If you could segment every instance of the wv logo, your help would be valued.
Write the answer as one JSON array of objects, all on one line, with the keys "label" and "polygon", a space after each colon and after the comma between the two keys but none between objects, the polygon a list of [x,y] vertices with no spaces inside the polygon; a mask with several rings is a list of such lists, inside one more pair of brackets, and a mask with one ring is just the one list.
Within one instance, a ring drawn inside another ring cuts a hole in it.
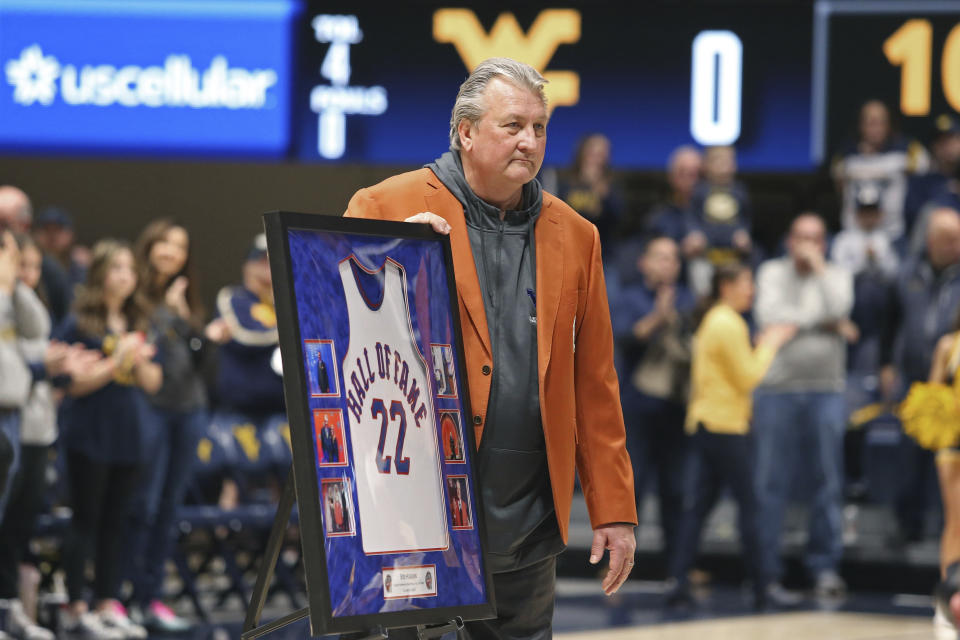
[{"label": "wv logo", "polygon": [[436,42],[453,44],[468,70],[472,70],[485,59],[498,56],[512,58],[530,65],[540,71],[548,83],[544,88],[550,110],[557,106],[574,106],[579,100],[580,77],[576,72],[564,70],[544,71],[560,44],[577,43],[581,35],[581,16],[579,11],[571,9],[550,9],[541,11],[525,35],[514,15],[506,12],[500,14],[489,33],[485,32],[474,12],[468,9],[441,9],[434,12],[433,33]]}]

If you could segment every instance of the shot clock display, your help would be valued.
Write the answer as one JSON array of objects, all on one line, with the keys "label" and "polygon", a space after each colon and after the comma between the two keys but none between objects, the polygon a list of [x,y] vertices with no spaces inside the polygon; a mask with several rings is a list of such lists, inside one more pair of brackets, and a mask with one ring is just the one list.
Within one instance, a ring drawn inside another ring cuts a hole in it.
[{"label": "shot clock display", "polygon": [[815,7],[814,83],[813,88],[814,119],[812,148],[814,160],[826,159],[854,133],[859,106],[867,99],[880,99],[892,108],[900,130],[925,142],[933,131],[933,120],[942,113],[960,113],[960,3],[953,1],[908,0],[900,1],[841,1],[821,0]]}]

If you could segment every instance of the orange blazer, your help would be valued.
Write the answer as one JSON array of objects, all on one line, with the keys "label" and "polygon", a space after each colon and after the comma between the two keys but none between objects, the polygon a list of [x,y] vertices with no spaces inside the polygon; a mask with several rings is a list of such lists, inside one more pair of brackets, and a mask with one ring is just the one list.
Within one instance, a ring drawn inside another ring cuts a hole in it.
[{"label": "orange blazer", "polygon": [[[543,205],[535,227],[536,257],[536,297],[540,406],[555,508],[563,540],[567,542],[575,471],[579,473],[593,528],[612,523],[638,523],[631,465],[625,446],[625,431],[613,358],[612,333],[597,228],[556,197],[544,192]],[[425,210],[443,217],[451,226],[450,237],[466,362],[467,380],[477,444],[481,441],[487,413],[493,363],[485,309],[461,203],[428,168],[391,177],[375,186],[359,190],[350,200],[345,216],[400,221]]]}]

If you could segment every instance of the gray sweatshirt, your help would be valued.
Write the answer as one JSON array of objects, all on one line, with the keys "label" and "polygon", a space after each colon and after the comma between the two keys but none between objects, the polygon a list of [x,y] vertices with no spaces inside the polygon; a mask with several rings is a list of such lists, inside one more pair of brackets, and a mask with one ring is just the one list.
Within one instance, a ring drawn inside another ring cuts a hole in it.
[{"label": "gray sweatshirt", "polygon": [[772,325],[791,324],[798,327],[797,335],[779,351],[760,388],[775,391],[842,391],[845,385],[846,369],[846,345],[844,340],[829,324],[849,317],[853,301],[853,282],[850,273],[832,263],[828,263],[820,275],[798,273],[790,257],[767,261],[760,266],[757,278],[757,296],[754,312],[756,323],[760,330]]},{"label": "gray sweatshirt", "polygon": [[12,295],[5,292],[0,292],[0,409],[19,409],[23,407],[29,395],[32,383],[32,375],[18,345],[18,339],[39,339],[49,332],[49,316],[41,301],[33,291],[21,283],[17,283]]},{"label": "gray sweatshirt", "polygon": [[[53,394],[53,386],[49,380],[37,380],[32,385],[28,399],[22,409],[20,431],[21,445],[48,446],[54,443],[58,435],[57,420],[57,412]],[[44,337],[33,339],[20,338],[18,342],[21,353],[26,361],[31,363],[42,362],[49,343],[47,330]]]},{"label": "gray sweatshirt", "polygon": [[473,193],[464,176],[459,156],[456,152],[447,152],[429,167],[463,205],[468,234],[481,288],[493,352],[493,367],[486,425],[477,458],[480,488],[486,518],[488,563],[493,572],[516,570],[559,553],[564,549],[555,514],[540,411],[535,300],[536,296],[536,266],[534,226],[542,205],[542,191],[536,179],[524,186],[520,210],[506,212],[501,221],[499,209],[483,201]]}]

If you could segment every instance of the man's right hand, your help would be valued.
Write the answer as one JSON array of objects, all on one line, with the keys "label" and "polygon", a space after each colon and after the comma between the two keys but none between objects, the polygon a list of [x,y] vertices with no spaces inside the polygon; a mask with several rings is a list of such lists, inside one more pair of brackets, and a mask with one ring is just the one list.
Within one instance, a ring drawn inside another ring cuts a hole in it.
[{"label": "man's right hand", "polygon": [[655,303],[655,309],[663,318],[667,318],[671,316],[675,310],[676,294],[676,290],[674,286],[670,285],[663,285],[657,288]]},{"label": "man's right hand", "polygon": [[407,218],[403,222],[422,223],[430,224],[436,232],[447,236],[451,230],[449,223],[444,219],[438,215],[431,212],[422,212]]},{"label": "man's right hand", "polygon": [[794,250],[796,259],[807,269],[816,274],[822,273],[825,266],[825,258],[819,245],[813,242],[804,240],[799,242]]}]

